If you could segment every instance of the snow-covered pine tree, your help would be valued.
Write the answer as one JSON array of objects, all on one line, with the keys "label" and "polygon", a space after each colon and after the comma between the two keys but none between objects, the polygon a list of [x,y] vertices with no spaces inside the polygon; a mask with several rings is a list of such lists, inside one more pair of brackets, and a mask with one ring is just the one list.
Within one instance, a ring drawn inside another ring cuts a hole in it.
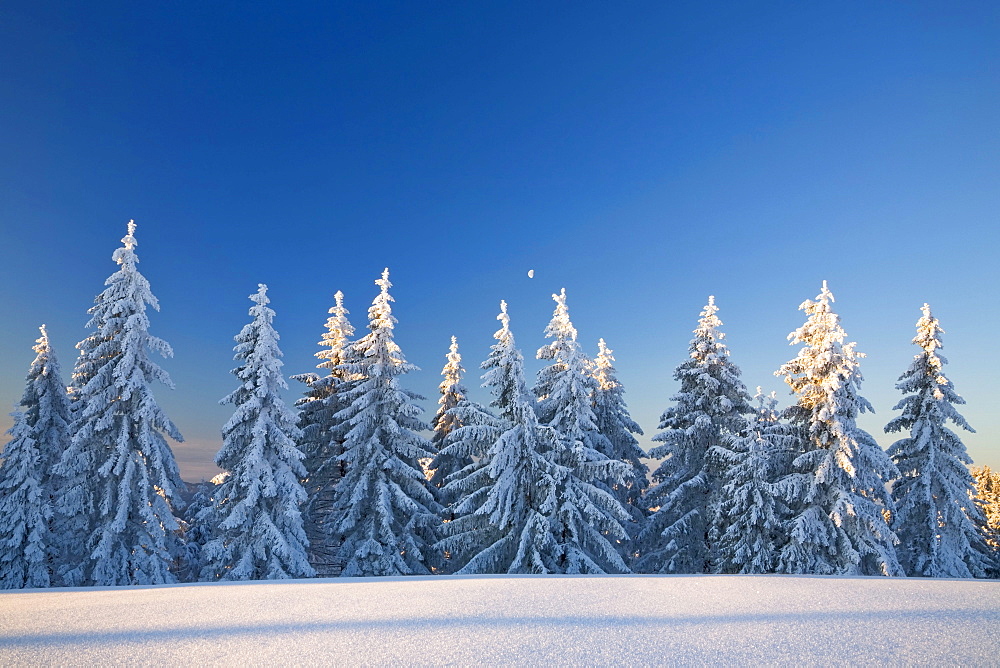
[{"label": "snow-covered pine tree", "polygon": [[[88,483],[96,479],[97,451],[85,448],[79,450],[65,463],[57,462],[57,476],[62,482],[63,491],[56,500],[54,516],[52,522],[53,532],[60,557],[53,569],[60,583],[69,586],[84,584],[85,569],[88,559],[87,539],[96,513],[94,491]],[[111,334],[102,319],[109,309],[95,307],[87,311],[91,318],[87,325],[91,332],[75,346],[79,353],[75,362],[67,392],[70,400],[70,428],[71,440],[85,403],[81,400],[83,389],[106,361],[97,350],[101,346],[107,346]],[[100,294],[95,300],[95,304],[100,304]]]},{"label": "snow-covered pine tree", "polygon": [[439,385],[440,397],[438,401],[439,407],[431,423],[434,434],[431,441],[436,453],[428,468],[432,471],[430,482],[441,504],[446,505],[452,501],[444,490],[448,476],[460,470],[472,462],[471,456],[465,455],[456,456],[453,452],[444,452],[446,440],[451,433],[463,425],[459,415],[461,411],[456,410],[467,394],[467,390],[461,381],[465,370],[462,366],[456,337],[452,336],[449,352],[446,356],[446,362],[441,373],[443,380]]},{"label": "snow-covered pine tree", "polygon": [[741,379],[741,371],[731,360],[712,296],[702,312],[689,347],[689,358],[675,369],[674,378],[681,383],[679,392],[670,399],[677,403],[663,412],[659,426],[663,431],[652,438],[663,443],[650,451],[650,457],[665,460],[653,474],[654,485],[646,495],[646,504],[655,509],[640,537],[639,571],[650,573],[701,573],[710,570],[714,554],[709,539],[709,529],[718,505],[720,472],[708,455],[710,448],[724,445],[730,438],[740,435],[747,426],[746,415],[752,412],[749,395]]},{"label": "snow-covered pine tree", "polygon": [[12,437],[5,447],[0,465],[0,588],[48,587],[53,584],[53,569],[60,555],[56,552],[52,533],[53,503],[59,492],[57,479],[53,474],[54,468],[69,444],[69,401],[56,356],[50,344],[44,324],[40,329],[41,335],[33,349],[36,354],[27,374],[25,391],[19,404],[21,411],[14,413],[14,425],[8,432]]},{"label": "snow-covered pine tree", "polygon": [[331,526],[332,533],[340,543],[339,562],[343,564],[342,576],[408,575],[428,573],[425,550],[435,539],[440,510],[418,461],[433,455],[430,442],[417,433],[430,428],[417,417],[422,409],[412,402],[421,396],[400,387],[398,377],[417,368],[407,362],[392,335],[396,319],[392,315],[388,268],[375,283],[381,290],[369,310],[369,333],[351,345],[351,360],[340,366],[343,372],[359,379],[344,392],[345,406],[335,417],[349,425],[340,458],[346,465],[346,472],[335,488]]},{"label": "snow-covered pine tree", "polygon": [[202,551],[206,565],[203,571],[203,579],[249,580],[300,578],[315,575],[306,555],[307,544],[300,509],[307,496],[299,480],[305,475],[296,441],[300,434],[294,413],[285,403],[279,391],[288,388],[281,373],[282,355],[278,345],[279,336],[273,327],[274,311],[268,307],[267,286],[259,283],[259,291],[249,297],[255,303],[248,312],[252,319],[236,337],[235,358],[240,364],[233,372],[241,385],[219,402],[236,406],[234,414],[222,429],[223,445],[214,462],[229,474],[217,492],[216,512],[219,520],[215,537],[206,544]]},{"label": "snow-covered pine tree", "polygon": [[635,550],[632,543],[644,526],[647,512],[642,496],[648,485],[648,468],[642,460],[647,455],[639,446],[634,434],[642,435],[643,431],[631,417],[624,399],[624,389],[616,374],[613,352],[601,338],[599,342],[599,351],[592,368],[592,374],[596,384],[592,393],[595,423],[599,432],[604,435],[611,448],[604,453],[611,459],[624,462],[629,467],[629,474],[623,483],[610,482],[610,491],[629,513],[630,521],[626,527],[632,540],[623,543],[629,556],[634,556]]},{"label": "snow-covered pine tree", "polygon": [[993,472],[989,466],[971,468],[971,473],[975,481],[976,487],[975,501],[981,510],[984,522],[981,528],[986,544],[990,551],[992,562],[987,574],[991,578],[1000,578],[1000,472]]},{"label": "snow-covered pine tree", "polygon": [[[448,413],[457,426],[446,436],[435,456],[435,461],[440,457],[453,461],[468,461],[465,466],[450,474],[443,487],[437,490],[438,498],[448,499],[447,505],[441,504],[444,523],[439,532],[444,538],[434,546],[436,561],[431,561],[435,573],[452,573],[463,566],[468,557],[486,541],[479,532],[469,532],[472,527],[468,519],[455,524],[459,516],[459,508],[465,497],[477,494],[488,478],[489,454],[493,445],[504,431],[511,426],[508,420],[495,416],[487,407],[463,397],[457,405],[449,409]],[[454,534],[463,532],[467,534],[457,541],[458,550],[453,554],[445,542]],[[492,535],[492,526],[481,523],[475,527]],[[469,506],[464,504],[465,512]]]},{"label": "snow-covered pine tree", "polygon": [[984,521],[979,507],[971,501],[975,494],[975,482],[967,467],[972,462],[959,436],[944,424],[948,421],[968,431],[974,431],[953,405],[966,403],[955,391],[952,382],[944,375],[943,366],[948,361],[936,351],[941,348],[943,330],[925,303],[922,317],[916,322],[917,334],[913,341],[921,350],[905,373],[900,376],[896,388],[906,395],[894,408],[903,412],[885,427],[887,433],[909,430],[909,437],[896,441],[887,451],[901,474],[892,484],[892,496],[896,505],[892,526],[899,540],[897,555],[907,575],[929,577],[984,577],[990,565],[988,551],[981,532]]},{"label": "snow-covered pine tree", "polygon": [[179,582],[193,582],[200,581],[204,562],[202,555],[202,550],[205,544],[214,537],[217,524],[214,496],[218,486],[212,481],[203,481],[199,483],[189,484],[188,488],[191,498],[184,508],[180,520],[184,534],[184,555],[181,566],[177,571]]},{"label": "snow-covered pine tree", "polygon": [[798,307],[809,316],[803,326],[789,334],[791,344],[804,344],[796,358],[783,365],[775,374],[783,377],[798,401],[784,414],[799,431],[801,452],[792,463],[794,471],[779,483],[792,512],[789,539],[778,558],[780,573],[859,575],[903,575],[893,547],[898,540],[887,523],[895,508],[884,485],[899,474],[894,465],[872,437],[855,423],[859,413],[874,410],[858,392],[862,378],[855,343],[845,343],[846,334],[830,304],[835,300],[825,281],[816,301],[807,300]]},{"label": "snow-covered pine tree", "polygon": [[466,423],[450,435],[445,451],[477,458],[446,484],[446,491],[457,498],[452,508],[455,518],[442,527],[446,537],[437,546],[450,552],[453,565],[459,574],[510,573],[548,573],[545,556],[554,551],[555,545],[548,531],[548,520],[542,508],[552,496],[554,484],[553,466],[544,453],[553,450],[557,442],[554,431],[539,424],[524,378],[523,359],[510,329],[506,303],[502,301],[498,318],[503,326],[493,335],[497,341],[483,365],[483,386],[489,388],[498,416],[493,420],[485,413],[473,424]]},{"label": "snow-covered pine tree", "polygon": [[463,455],[480,457],[452,477],[446,487],[459,498],[454,505],[455,519],[443,525],[446,536],[437,546],[450,552],[460,574],[497,573],[578,573],[627,572],[626,566],[604,536],[624,533],[618,521],[610,518],[606,507],[617,505],[610,495],[578,479],[567,465],[560,464],[562,443],[555,429],[540,424],[524,380],[523,359],[510,330],[506,303],[501,301],[501,326],[484,367],[484,386],[490,388],[499,417],[471,405],[463,415],[463,426],[449,436],[447,449],[454,448]]},{"label": "snow-covered pine tree", "polygon": [[745,434],[733,437],[710,451],[710,457],[719,461],[719,469],[722,473],[720,500],[711,528],[715,557],[712,571],[718,573],[757,574],[775,572],[779,553],[786,540],[787,507],[775,483],[787,473],[795,453],[796,439],[789,428],[778,420],[776,393],[764,396],[759,386],[755,398],[759,405]]},{"label": "snow-covered pine tree", "polygon": [[309,560],[319,577],[330,577],[338,575],[341,567],[337,562],[338,546],[329,529],[329,519],[333,508],[334,488],[343,475],[343,462],[340,458],[346,426],[335,417],[345,407],[343,395],[350,383],[359,380],[345,376],[343,366],[348,360],[350,338],[355,332],[348,318],[349,313],[343,304],[343,293],[339,291],[334,295],[335,304],[329,311],[326,329],[319,344],[322,348],[315,356],[321,360],[317,368],[328,371],[325,377],[315,373],[299,374],[292,378],[308,385],[304,395],[296,402],[299,412],[299,426],[302,432],[298,445],[304,456],[306,475],[302,482],[307,493],[307,500],[302,509],[306,534],[309,541]]},{"label": "snow-covered pine tree", "polygon": [[[444,440],[439,455],[454,460],[469,460],[468,464],[453,474],[442,489],[452,502],[446,510],[448,520],[442,528],[443,539],[435,547],[445,552],[448,560],[442,566],[447,572],[474,573],[504,573],[513,561],[516,549],[510,546],[510,531],[505,533],[482,510],[484,502],[493,494],[496,483],[491,466],[493,452],[502,435],[514,429],[518,413],[517,400],[526,393],[523,372],[523,359],[514,344],[513,335],[510,331],[506,303],[501,301],[501,313],[497,317],[504,326],[494,334],[499,343],[493,345],[488,359],[482,363],[484,387],[489,387],[494,398],[490,405],[497,409],[499,417],[487,408],[465,398],[449,410],[459,424]],[[527,489],[547,466],[546,460],[533,451],[525,451],[524,457],[512,456],[508,461],[521,463],[521,479]],[[523,442],[507,439],[506,445],[523,448]],[[517,526],[517,521],[508,517],[504,527]],[[494,545],[489,557],[475,557]],[[528,429],[538,424],[536,416]],[[506,549],[496,549],[501,542]]]},{"label": "snow-covered pine tree", "polygon": [[66,481],[55,507],[66,528],[76,522],[75,531],[64,534],[65,554],[73,554],[78,544],[83,549],[82,562],[66,564],[63,574],[63,584],[125,585],[175,582],[171,567],[182,551],[179,526],[171,505],[183,503],[174,494],[183,484],[164,434],[179,442],[182,436],[156,403],[150,384],[156,380],[172,388],[168,374],[150,358],[150,351],[169,358],[173,352],[166,342],[149,334],[146,306],[159,308],[146,280],[137,269],[135,225],[131,220],[123,244],[112,256],[120,268],[106,280],[106,289],[96,297],[88,326],[96,331],[78,346],[82,354],[76,368],[85,377],[74,380],[76,388],[71,441],[56,470]]},{"label": "snow-covered pine tree", "polygon": [[[545,336],[553,341],[537,350],[537,358],[552,361],[539,371],[534,391],[538,399],[536,409],[540,423],[553,428],[558,436],[560,444],[553,454],[555,463],[565,468],[565,479],[557,478],[557,484],[565,484],[565,489],[557,489],[556,494],[565,498],[561,509],[552,519],[557,542],[566,552],[566,563],[572,563],[578,550],[605,571],[622,572],[620,559],[609,559],[605,553],[608,548],[616,550],[619,556],[628,553],[629,536],[621,525],[630,519],[628,512],[610,491],[613,486],[623,484],[635,474],[626,462],[609,458],[614,446],[598,427],[593,407],[593,396],[598,384],[591,370],[593,365],[583,352],[577,340],[577,331],[570,320],[565,289],[551,296],[556,304],[552,318],[545,330]],[[579,543],[586,534],[579,524],[586,521],[581,513],[583,506],[590,507],[586,514],[598,511],[607,516],[599,522],[605,529],[604,541],[596,541],[585,546]]]}]

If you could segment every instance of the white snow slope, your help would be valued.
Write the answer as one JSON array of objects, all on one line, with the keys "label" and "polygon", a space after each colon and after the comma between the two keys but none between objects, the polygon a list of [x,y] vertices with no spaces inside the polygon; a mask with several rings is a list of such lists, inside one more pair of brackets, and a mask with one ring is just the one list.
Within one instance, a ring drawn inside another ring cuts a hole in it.
[{"label": "white snow slope", "polygon": [[583,576],[451,577],[339,579],[125,588],[33,590],[0,593],[0,665],[166,664],[253,665],[321,664],[533,664],[539,665],[762,664],[901,664],[996,665],[1000,658],[1000,581],[778,576]]}]

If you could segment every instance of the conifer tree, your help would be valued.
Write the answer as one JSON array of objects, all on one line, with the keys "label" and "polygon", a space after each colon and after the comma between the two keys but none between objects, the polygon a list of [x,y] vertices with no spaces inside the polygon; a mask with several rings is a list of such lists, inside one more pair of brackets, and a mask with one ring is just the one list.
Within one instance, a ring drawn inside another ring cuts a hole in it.
[{"label": "conifer tree", "polygon": [[967,467],[972,462],[959,436],[944,424],[948,421],[968,431],[974,431],[953,405],[966,403],[955,391],[952,383],[944,374],[943,367],[948,361],[936,351],[941,348],[943,330],[925,303],[922,317],[916,322],[917,334],[913,341],[921,350],[895,387],[906,395],[894,408],[903,412],[886,426],[886,432],[909,431],[909,437],[896,441],[887,451],[901,474],[892,484],[892,496],[896,505],[893,526],[900,542],[896,552],[907,575],[930,577],[984,577],[990,561],[981,531],[984,521],[980,509],[972,500],[975,494],[975,482]]},{"label": "conifer tree", "polygon": [[[647,455],[639,446],[634,434],[642,435],[643,431],[630,415],[624,397],[624,389],[616,374],[613,352],[601,338],[599,342],[599,352],[594,361],[592,374],[596,384],[592,392],[595,423],[599,432],[605,437],[610,448],[604,452],[609,458],[627,464],[628,473],[623,483],[611,481],[609,485],[610,491],[628,512],[631,519],[627,527],[630,538],[635,539],[645,524],[646,512],[642,496],[648,485],[648,468],[642,460]],[[631,540],[622,543],[625,547],[624,552],[635,552]]]},{"label": "conifer tree", "polygon": [[[554,461],[566,469],[567,490],[580,488],[572,493],[584,503],[608,515],[601,523],[611,528],[605,535],[606,542],[595,542],[590,556],[614,572],[620,572],[619,564],[600,555],[606,547],[612,547],[621,554],[628,554],[629,537],[620,524],[629,522],[630,516],[610,490],[616,486],[622,486],[635,475],[627,462],[611,458],[614,446],[599,428],[594,410],[593,397],[597,389],[597,381],[592,371],[594,365],[583,352],[577,340],[577,331],[570,320],[565,289],[551,296],[556,304],[552,318],[545,330],[545,336],[553,340],[537,350],[537,358],[552,361],[539,371],[535,391],[538,401],[536,408],[541,423],[553,428],[559,439],[559,446],[554,452]],[[575,525],[582,519],[568,505],[556,519],[568,524],[564,527],[554,526],[554,533],[559,536],[578,536],[584,533]],[[590,497],[592,485],[602,491],[590,501],[582,501]],[[569,540],[567,550],[576,549]]]},{"label": "conifer tree", "polygon": [[858,393],[862,379],[858,360],[864,355],[855,351],[855,342],[845,343],[846,335],[830,305],[835,300],[825,281],[816,301],[807,300],[798,307],[808,315],[805,324],[788,336],[792,344],[804,343],[797,357],[781,367],[775,374],[783,377],[798,401],[784,413],[799,433],[802,452],[793,462],[794,472],[779,483],[793,513],[789,539],[779,557],[779,570],[786,573],[856,575],[903,575],[895,554],[896,537],[886,522],[895,509],[884,485],[899,474],[895,466],[871,436],[855,424],[859,413],[872,410],[871,404]]},{"label": "conifer tree", "polygon": [[304,396],[295,403],[299,408],[299,426],[302,432],[298,447],[303,452],[306,475],[302,481],[307,493],[307,501],[303,508],[304,526],[309,543],[309,561],[321,578],[338,575],[340,567],[337,561],[338,546],[330,531],[329,522],[333,506],[334,488],[344,473],[344,463],[340,458],[346,426],[336,416],[345,406],[343,396],[350,383],[358,381],[344,374],[343,366],[348,360],[350,338],[355,332],[348,318],[349,313],[343,304],[343,293],[339,291],[334,295],[335,305],[330,308],[325,332],[319,344],[322,348],[316,355],[321,361],[316,367],[328,373],[324,376],[314,373],[300,374],[292,378],[308,385]]},{"label": "conifer tree", "polygon": [[[69,587],[84,584],[85,565],[88,561],[87,538],[91,530],[95,512],[94,490],[90,489],[88,482],[96,478],[96,452],[82,448],[70,461],[57,463],[57,476],[63,483],[62,494],[56,499],[55,512],[52,523],[60,557],[54,569],[58,580]],[[104,362],[100,353],[96,352],[99,346],[106,346],[109,339],[108,329],[101,320],[108,309],[97,309],[92,307],[87,313],[92,317],[86,325],[91,332],[74,346],[78,351],[67,392],[70,400],[70,430],[71,442],[80,413],[86,404],[81,399],[83,389],[96,374]],[[95,300],[95,304],[101,300],[100,294]]]},{"label": "conifer tree", "polygon": [[708,530],[717,511],[720,473],[707,455],[711,448],[724,445],[728,439],[741,434],[747,426],[746,415],[752,412],[749,395],[740,377],[741,371],[730,359],[713,296],[708,303],[702,312],[689,347],[689,358],[675,369],[674,378],[681,383],[679,392],[670,399],[677,403],[663,412],[659,426],[663,431],[652,438],[663,443],[650,451],[650,457],[665,459],[652,476],[656,484],[646,495],[646,503],[657,510],[652,514],[640,539],[640,571],[652,573],[701,573],[709,570],[714,556]]},{"label": "conifer tree", "polygon": [[461,356],[458,350],[457,338],[452,336],[449,352],[446,357],[446,362],[441,373],[443,380],[439,386],[440,396],[438,401],[439,407],[431,423],[434,433],[431,442],[436,453],[428,468],[433,472],[429,481],[437,494],[439,502],[444,505],[450,502],[443,490],[448,476],[470,464],[472,460],[469,456],[454,456],[450,453],[443,451],[448,436],[462,425],[457,408],[467,395],[467,390],[461,381],[465,370],[461,364]]},{"label": "conifer tree", "polygon": [[340,367],[346,374],[359,379],[344,392],[346,407],[335,416],[348,426],[340,459],[346,464],[346,473],[335,489],[331,529],[340,543],[339,562],[343,564],[342,576],[408,575],[428,573],[425,550],[435,540],[439,509],[419,463],[420,459],[432,456],[431,443],[417,433],[430,427],[417,418],[422,409],[413,403],[420,396],[399,386],[399,376],[417,368],[406,361],[393,336],[396,319],[392,316],[389,275],[387,268],[376,283],[381,289],[369,310],[369,333],[351,345],[351,360]]},{"label": "conifer tree", "polygon": [[577,332],[569,317],[565,288],[558,295],[551,295],[556,304],[552,319],[545,329],[545,337],[554,339],[537,350],[537,359],[552,361],[539,371],[534,392],[538,398],[537,412],[541,423],[554,427],[566,445],[561,451],[562,462],[573,467],[576,463],[606,459],[604,453],[611,450],[611,445],[597,427],[591,397],[597,382],[589,370],[593,366],[583,352],[577,340]]},{"label": "conifer tree", "polygon": [[975,481],[976,489],[975,501],[981,511],[983,522],[981,529],[985,541],[991,555],[991,563],[987,571],[988,578],[1000,578],[1000,472],[993,472],[989,466],[971,468],[971,473]]},{"label": "conifer tree", "polygon": [[[448,558],[446,569],[461,574],[508,573],[519,553],[530,554],[526,549],[519,550],[520,534],[532,516],[531,499],[539,498],[533,491],[548,469],[547,460],[531,446],[538,437],[539,428],[531,400],[527,400],[523,371],[523,360],[510,331],[506,303],[501,301],[501,313],[496,317],[504,325],[494,335],[498,342],[492,346],[488,359],[482,363],[484,386],[489,388],[494,397],[490,405],[498,411],[496,415],[487,408],[465,398],[449,411],[461,425],[448,434],[439,455],[454,460],[469,460],[468,464],[450,477],[442,491],[453,501],[448,508],[448,521],[442,528],[443,538],[435,547],[444,551]],[[505,486],[504,503],[512,504],[519,500],[517,489],[522,490],[529,503],[515,508],[498,509],[499,493],[498,483],[502,476]],[[493,464],[499,446],[504,449],[505,461],[511,468],[505,471],[496,470]]]},{"label": "conifer tree", "polygon": [[471,406],[463,413],[464,425],[449,436],[447,450],[478,458],[451,478],[446,488],[459,497],[454,505],[455,519],[444,526],[446,537],[438,545],[449,552],[462,574],[489,573],[584,573],[627,572],[627,567],[605,536],[625,536],[619,521],[625,516],[611,495],[580,479],[566,462],[565,441],[554,428],[540,424],[524,380],[523,359],[510,330],[506,304],[501,301],[501,329],[494,334],[497,341],[484,365],[484,386],[490,388],[497,417]]},{"label": "conifer tree", "polygon": [[721,445],[712,448],[709,456],[720,461],[722,475],[719,507],[714,515],[711,532],[716,556],[713,571],[717,573],[760,574],[776,572],[778,555],[786,540],[785,531],[789,511],[775,482],[788,471],[797,441],[786,424],[779,423],[774,392],[765,397],[758,386],[755,398],[759,402],[754,418],[745,434],[733,437]]},{"label": "conifer tree", "polygon": [[123,585],[172,583],[176,580],[170,569],[182,552],[178,523],[173,513],[176,491],[182,485],[175,459],[163,435],[180,442],[182,436],[156,403],[150,384],[156,380],[172,388],[168,374],[150,358],[150,351],[169,358],[173,352],[166,342],[150,334],[146,305],[160,309],[147,281],[137,269],[135,224],[130,220],[127,234],[112,258],[121,268],[107,279],[105,290],[96,297],[88,326],[96,331],[79,345],[81,359],[78,363],[71,443],[61,459],[56,472],[67,480],[55,508],[64,521],[62,527],[75,527],[64,534],[64,553],[73,554],[78,544],[82,549],[82,561],[65,565],[63,584]]},{"label": "conifer tree", "polygon": [[234,414],[222,429],[223,445],[215,460],[216,464],[229,473],[217,493],[216,513],[219,521],[216,536],[204,546],[204,579],[247,580],[299,578],[315,575],[306,555],[307,544],[300,509],[307,496],[299,480],[305,475],[296,441],[300,434],[294,412],[289,409],[280,394],[287,386],[282,376],[278,333],[273,328],[274,311],[268,307],[267,286],[259,283],[258,293],[250,296],[255,305],[248,311],[253,320],[236,336],[235,357],[240,365],[232,371],[240,382],[239,387],[219,402],[236,406]]},{"label": "conifer tree", "polygon": [[14,425],[8,432],[12,437],[5,447],[0,465],[0,588],[48,587],[53,584],[52,569],[60,555],[56,551],[52,534],[53,502],[58,493],[58,480],[52,472],[69,443],[69,401],[56,356],[49,343],[45,325],[40,328],[41,335],[33,349],[36,354],[27,374],[25,391],[19,404],[21,411],[14,413]]},{"label": "conifer tree", "polygon": [[195,582],[201,580],[202,571],[205,565],[202,552],[205,544],[215,537],[218,522],[215,512],[215,495],[218,486],[213,481],[204,481],[199,483],[189,484],[189,491],[193,492],[190,500],[184,508],[180,519],[184,535],[184,555],[181,566],[177,571],[178,579],[182,582]]}]

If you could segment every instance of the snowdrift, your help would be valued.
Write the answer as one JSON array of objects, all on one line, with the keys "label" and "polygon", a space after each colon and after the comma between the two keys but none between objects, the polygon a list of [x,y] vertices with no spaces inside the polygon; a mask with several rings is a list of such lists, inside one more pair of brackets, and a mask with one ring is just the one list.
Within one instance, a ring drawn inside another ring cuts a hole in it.
[{"label": "snowdrift", "polygon": [[182,664],[555,664],[624,665],[664,663],[931,664],[995,665],[1000,651],[1000,581],[773,576],[577,576],[382,578],[179,585],[137,588],[27,590],[0,594],[0,665]]}]

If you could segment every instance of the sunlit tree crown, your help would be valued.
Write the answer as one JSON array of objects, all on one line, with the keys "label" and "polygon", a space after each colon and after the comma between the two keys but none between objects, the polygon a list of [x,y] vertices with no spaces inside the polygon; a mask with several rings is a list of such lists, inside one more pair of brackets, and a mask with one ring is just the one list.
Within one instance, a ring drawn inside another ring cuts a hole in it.
[{"label": "sunlit tree crown", "polygon": [[825,281],[816,300],[807,300],[798,307],[808,315],[805,323],[787,337],[792,344],[804,343],[797,356],[774,372],[790,386],[797,402],[784,413],[800,432],[801,453],[794,461],[795,472],[780,481],[793,514],[789,541],[783,548],[778,568],[788,573],[886,575],[903,574],[895,553],[896,536],[886,522],[895,509],[885,485],[899,472],[871,435],[856,425],[859,413],[873,410],[869,402],[860,395],[861,376],[859,362],[863,355],[855,351],[853,342],[845,343],[846,334],[831,306],[835,300]]},{"label": "sunlit tree crown", "polygon": [[317,368],[326,369],[332,369],[344,362],[344,351],[354,333],[354,329],[348,319],[349,311],[344,307],[343,302],[344,295],[341,291],[337,291],[334,296],[336,304],[328,310],[330,315],[326,323],[327,330],[318,344],[324,348],[314,355],[321,360]]},{"label": "sunlit tree crown", "polygon": [[593,375],[598,385],[601,390],[611,390],[619,388],[621,385],[618,381],[615,375],[614,360],[613,351],[607,347],[605,340],[601,338],[598,343],[598,354],[594,359],[594,364]]},{"label": "sunlit tree crown", "polygon": [[[871,404],[858,393],[863,379],[858,361],[866,355],[855,350],[856,342],[845,342],[847,335],[831,305],[836,300],[824,280],[822,290],[815,300],[806,300],[798,308],[807,314],[807,322],[787,336],[791,344],[804,343],[796,358],[781,366],[774,374],[783,377],[797,398],[797,405],[788,411],[794,422],[807,425],[809,432],[821,447],[829,447],[836,433],[822,426],[834,418],[833,409],[842,417],[853,420],[861,413],[874,411]],[[852,464],[846,460],[840,460],[850,474]]]}]

